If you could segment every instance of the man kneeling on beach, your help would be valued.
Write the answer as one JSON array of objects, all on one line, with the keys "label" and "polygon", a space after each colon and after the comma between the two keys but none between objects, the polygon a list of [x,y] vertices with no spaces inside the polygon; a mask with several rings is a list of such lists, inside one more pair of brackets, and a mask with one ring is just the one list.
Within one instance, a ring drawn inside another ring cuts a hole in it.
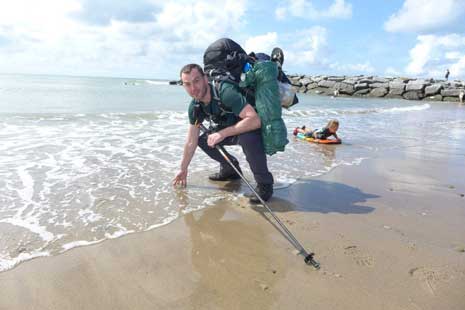
[{"label": "man kneeling on beach", "polygon": [[[180,75],[183,86],[187,93],[193,98],[188,109],[189,123],[187,137],[182,158],[180,171],[173,180],[173,185],[178,185],[186,186],[187,182],[188,167],[198,145],[210,158],[220,163],[220,172],[208,176],[213,181],[225,181],[239,179],[240,177],[214,146],[219,145],[240,145],[252,171],[257,184],[256,191],[265,202],[272,197],[273,191],[273,177],[268,168],[260,129],[261,123],[259,116],[251,105],[247,103],[238,86],[227,82],[221,82],[217,95],[213,85],[209,83],[207,77],[200,66],[196,64],[188,64],[181,69]],[[212,125],[213,132],[209,134],[205,133],[200,135],[200,130],[196,123],[197,118],[209,120]],[[230,154],[225,152],[234,165],[241,171],[237,159]],[[259,199],[250,194],[250,202],[258,203]]]}]

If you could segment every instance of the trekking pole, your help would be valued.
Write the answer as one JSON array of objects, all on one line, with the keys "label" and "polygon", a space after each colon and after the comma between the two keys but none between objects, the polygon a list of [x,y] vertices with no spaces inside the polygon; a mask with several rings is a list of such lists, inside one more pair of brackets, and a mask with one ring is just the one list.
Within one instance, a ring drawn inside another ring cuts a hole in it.
[{"label": "trekking pole", "polygon": [[[223,157],[228,163],[247,185],[271,215],[284,231],[291,240],[293,245],[298,248],[300,254],[304,255],[304,260],[307,265],[310,265],[317,269],[320,269],[320,264],[314,260],[314,253],[310,252],[309,254],[300,243],[269,207],[266,203],[242,174],[238,169],[232,162],[226,154],[224,148],[216,144],[215,147],[220,153]],[[208,134],[208,130],[202,123],[198,124],[201,131]]]}]

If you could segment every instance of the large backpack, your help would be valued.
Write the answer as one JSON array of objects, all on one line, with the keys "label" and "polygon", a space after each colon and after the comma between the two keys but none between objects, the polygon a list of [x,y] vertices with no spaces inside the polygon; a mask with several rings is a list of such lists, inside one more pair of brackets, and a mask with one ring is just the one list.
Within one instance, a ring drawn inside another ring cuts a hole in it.
[{"label": "large backpack", "polygon": [[[287,137],[287,131],[284,123],[282,119],[280,98],[278,82],[278,67],[276,63],[269,61],[257,61],[254,65],[254,59],[248,56],[239,44],[232,40],[227,38],[222,38],[212,43],[206,50],[204,54],[204,70],[210,80],[215,84],[213,88],[219,89],[221,84],[225,82],[237,84],[241,89],[242,93],[246,96],[247,102],[253,105],[257,111],[262,123],[262,135],[266,154],[271,155],[279,151],[284,151],[285,146],[288,142]],[[248,72],[243,75],[243,68],[248,63],[252,63],[252,67]]]},{"label": "large backpack", "polygon": [[223,80],[227,79],[235,83],[239,83],[242,70],[245,64],[251,61],[249,57],[239,44],[228,38],[222,38],[212,43],[205,51],[203,56],[204,66],[204,70],[210,80],[220,79]]},{"label": "large backpack", "polygon": [[[203,54],[204,70],[210,81],[216,84],[225,81],[231,82],[238,85],[241,81],[241,74],[243,79],[243,68],[247,63],[254,64],[255,62],[270,61],[271,57],[264,53],[253,53],[247,54],[243,48],[236,42],[228,38],[221,38],[209,45]],[[288,108],[299,102],[294,90],[292,89],[290,81],[282,70],[278,65],[278,76],[277,78],[279,82],[281,102],[283,107]],[[241,90],[243,94],[247,98],[247,102],[255,106],[255,90],[250,87],[241,86]]]}]

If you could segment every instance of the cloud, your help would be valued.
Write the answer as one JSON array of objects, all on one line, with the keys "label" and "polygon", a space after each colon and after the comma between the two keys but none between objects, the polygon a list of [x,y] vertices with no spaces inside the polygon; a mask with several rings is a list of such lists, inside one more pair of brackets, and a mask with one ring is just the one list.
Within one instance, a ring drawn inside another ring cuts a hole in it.
[{"label": "cloud", "polygon": [[287,12],[287,8],[283,7],[278,7],[275,11],[275,15],[278,20],[284,20],[286,16]]},{"label": "cloud", "polygon": [[352,14],[352,5],[350,4],[346,4],[344,0],[335,0],[334,2],[329,8],[326,12],[323,12],[323,17],[340,18],[344,19],[351,18]]},{"label": "cloud", "polygon": [[[278,46],[283,49],[285,57],[284,70],[288,72],[299,73],[320,72],[331,72],[337,74],[371,73],[376,71],[369,61],[362,63],[341,63],[332,59],[328,40],[328,31],[325,27],[319,26],[315,26],[310,28],[288,33],[268,33],[264,35],[249,38],[246,42],[245,46],[254,46],[259,52],[266,51],[270,51],[273,47]],[[248,52],[251,50],[245,48]]]},{"label": "cloud", "polygon": [[72,74],[127,76],[166,77],[177,75],[178,67],[187,62],[201,62],[203,52],[207,45],[222,36],[240,34],[244,24],[243,17],[246,11],[246,0],[230,0],[214,3],[205,0],[191,1],[182,0],[161,2],[157,0],[141,1],[129,4],[120,0],[101,9],[103,1],[96,2],[71,0],[50,0],[36,1],[16,0],[3,7],[0,11],[0,68],[1,72]]},{"label": "cloud", "polygon": [[247,53],[254,52],[263,52],[269,55],[271,54],[271,50],[278,45],[278,36],[276,32],[270,32],[263,35],[253,36],[255,37],[249,37],[245,42],[243,47]]},{"label": "cloud", "polygon": [[274,47],[279,47],[283,49],[285,57],[284,69],[289,72],[302,72],[310,67],[326,68],[329,62],[327,59],[327,32],[326,28],[319,26],[315,26],[310,28],[292,32],[284,33],[269,32],[262,35],[252,36],[245,38],[241,43],[246,52],[263,52],[269,55]]},{"label": "cloud", "polygon": [[139,0],[135,3],[125,0],[113,0],[110,2],[106,0],[81,0],[81,9],[77,12],[71,15],[83,21],[97,25],[108,25],[112,20],[116,20],[132,22],[148,22],[153,20],[153,16],[158,6],[147,0]]},{"label": "cloud", "polygon": [[376,70],[374,68],[368,60],[367,62],[359,64],[346,64],[348,63],[341,64],[337,62],[335,63],[330,64],[329,67],[330,68],[334,70],[340,74],[343,73],[355,74],[364,73],[372,73]]},{"label": "cloud", "polygon": [[321,65],[325,63],[325,53],[327,46],[327,31],[325,27],[315,26],[314,27],[293,33],[287,36],[288,54],[286,58],[289,65],[297,67],[304,65]]},{"label": "cloud", "polygon": [[285,57],[284,69],[289,72],[294,72],[307,73],[311,71],[328,69],[328,65],[330,62],[328,58],[329,57],[327,37],[328,36],[326,28],[319,26],[314,26],[314,27],[280,35],[277,45],[283,49]]},{"label": "cloud", "polygon": [[384,29],[389,32],[419,32],[423,33],[436,31],[451,27],[462,27],[465,14],[465,0],[406,0],[400,10],[389,17],[389,18],[384,25]]},{"label": "cloud", "polygon": [[181,54],[201,54],[209,44],[221,37],[227,36],[235,38],[245,24],[244,17],[247,8],[245,0],[227,0],[222,2],[200,1],[172,1],[165,4],[161,10],[155,17],[156,18],[157,40],[163,42],[164,48],[174,56]]},{"label": "cloud", "polygon": [[52,0],[37,2],[32,2],[25,0],[18,0],[16,1],[11,1],[0,10],[0,31],[8,27],[8,31],[3,32],[4,36],[19,38],[27,38],[35,40],[41,40],[52,39],[65,33],[72,27],[72,23],[67,16],[72,12],[76,12],[80,9],[80,5],[77,1],[71,0]]},{"label": "cloud", "polygon": [[5,46],[10,43],[10,39],[7,38],[7,37],[0,35],[0,47]]},{"label": "cloud", "polygon": [[344,19],[348,19],[352,17],[352,6],[350,3],[346,3],[345,0],[336,0],[328,7],[324,9],[318,9],[314,7],[312,1],[304,0],[288,0],[284,1],[284,5],[279,7],[275,11],[275,15],[277,19],[282,20],[288,16],[304,18],[312,20],[317,20],[325,18]]},{"label": "cloud", "polygon": [[462,77],[465,75],[464,71],[465,67],[465,35],[454,34],[450,34],[442,36],[434,35],[421,35],[417,37],[417,45],[410,50],[410,61],[406,69],[407,73],[419,76],[438,77],[442,77],[446,68],[450,68],[451,76]]},{"label": "cloud", "polygon": [[402,73],[398,70],[392,67],[387,67],[385,71],[385,74],[388,76],[400,76]]},{"label": "cloud", "polygon": [[451,52],[446,52],[445,54],[445,58],[451,60],[456,60],[460,59],[462,55],[461,54],[461,53],[457,51],[453,51]]}]

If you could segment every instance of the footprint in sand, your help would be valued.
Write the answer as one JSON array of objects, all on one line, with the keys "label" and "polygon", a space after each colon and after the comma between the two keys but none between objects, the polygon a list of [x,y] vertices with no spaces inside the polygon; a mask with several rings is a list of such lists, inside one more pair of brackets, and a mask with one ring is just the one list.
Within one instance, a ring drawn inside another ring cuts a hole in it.
[{"label": "footprint in sand", "polygon": [[290,225],[291,226],[295,224],[296,222],[292,220],[286,219],[285,222],[286,223]]},{"label": "footprint in sand", "polygon": [[320,228],[320,223],[316,221],[312,221],[314,222],[309,223],[304,226],[303,225],[303,230],[306,231],[318,231]]},{"label": "footprint in sand", "polygon": [[352,257],[356,264],[362,267],[373,267],[374,265],[374,258],[368,255],[363,254],[356,245],[352,245],[344,248],[344,254],[345,254]]},{"label": "footprint in sand", "polygon": [[463,276],[463,272],[455,271],[447,266],[443,266],[439,267],[419,267],[413,268],[409,270],[409,274],[420,281],[425,290],[427,290],[430,294],[434,295],[439,285],[446,283],[452,280],[456,276]]}]

